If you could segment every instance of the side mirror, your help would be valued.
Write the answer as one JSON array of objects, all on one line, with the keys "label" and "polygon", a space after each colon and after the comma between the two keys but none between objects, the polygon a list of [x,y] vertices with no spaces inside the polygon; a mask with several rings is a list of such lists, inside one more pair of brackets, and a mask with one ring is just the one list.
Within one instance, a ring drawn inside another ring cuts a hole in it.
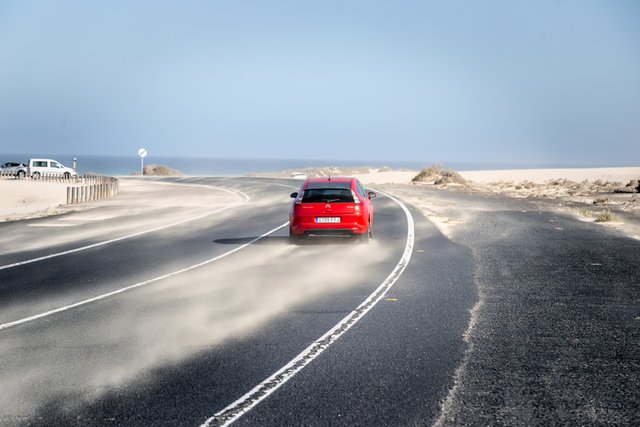
[{"label": "side mirror", "polygon": [[291,193],[290,197],[295,199],[296,197],[297,199],[298,193],[299,192],[295,192]]},{"label": "side mirror", "polygon": [[370,191],[369,193],[368,191],[368,198],[370,199],[372,199],[378,196],[377,195],[375,192]]}]

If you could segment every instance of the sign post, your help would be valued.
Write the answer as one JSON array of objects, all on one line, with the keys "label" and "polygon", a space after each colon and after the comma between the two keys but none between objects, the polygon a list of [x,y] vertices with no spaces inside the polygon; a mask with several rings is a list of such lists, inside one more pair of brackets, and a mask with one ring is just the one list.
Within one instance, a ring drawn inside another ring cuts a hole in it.
[{"label": "sign post", "polygon": [[144,159],[147,155],[148,154],[146,149],[144,148],[140,148],[138,151],[138,156],[140,157],[141,161],[141,175],[144,175]]}]

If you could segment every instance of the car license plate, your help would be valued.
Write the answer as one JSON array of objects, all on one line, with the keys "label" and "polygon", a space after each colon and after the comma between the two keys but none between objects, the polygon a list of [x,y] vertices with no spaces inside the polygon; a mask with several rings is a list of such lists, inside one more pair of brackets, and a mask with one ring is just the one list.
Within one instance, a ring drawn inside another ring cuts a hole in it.
[{"label": "car license plate", "polygon": [[319,223],[339,223],[340,221],[340,217],[316,217],[316,222]]}]

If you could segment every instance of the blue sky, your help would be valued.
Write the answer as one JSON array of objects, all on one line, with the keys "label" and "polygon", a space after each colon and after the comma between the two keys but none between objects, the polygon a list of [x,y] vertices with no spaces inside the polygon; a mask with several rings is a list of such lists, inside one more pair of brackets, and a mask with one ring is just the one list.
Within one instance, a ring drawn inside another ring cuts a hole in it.
[{"label": "blue sky", "polygon": [[141,145],[157,156],[287,158],[357,160],[434,161],[585,165],[640,165],[640,2],[616,0],[513,1],[509,0],[461,1],[166,1],[0,1],[0,153],[59,153],[75,155],[134,155]]}]

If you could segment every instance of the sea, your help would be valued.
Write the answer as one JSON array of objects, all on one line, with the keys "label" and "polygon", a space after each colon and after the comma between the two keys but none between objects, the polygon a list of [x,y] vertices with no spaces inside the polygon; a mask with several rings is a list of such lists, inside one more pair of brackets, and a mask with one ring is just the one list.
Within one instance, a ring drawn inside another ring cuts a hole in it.
[{"label": "sea", "polygon": [[[458,171],[515,169],[557,167],[572,167],[571,165],[553,164],[520,164],[465,162],[417,161],[400,161],[320,159],[273,159],[239,158],[175,157],[161,157],[149,156],[144,159],[144,165],[152,164],[165,165],[188,176],[242,176],[253,173],[265,173],[310,167],[329,167],[369,166],[374,168],[387,167],[394,169],[405,169],[420,170],[425,167],[435,164],[440,164],[444,167]],[[53,159],[69,167],[73,167],[75,161],[78,174],[93,173],[114,176],[128,176],[141,171],[142,163],[140,158],[136,156],[110,156],[55,154],[0,154],[0,164],[7,162],[18,162],[27,163],[29,158],[48,158]]]}]

